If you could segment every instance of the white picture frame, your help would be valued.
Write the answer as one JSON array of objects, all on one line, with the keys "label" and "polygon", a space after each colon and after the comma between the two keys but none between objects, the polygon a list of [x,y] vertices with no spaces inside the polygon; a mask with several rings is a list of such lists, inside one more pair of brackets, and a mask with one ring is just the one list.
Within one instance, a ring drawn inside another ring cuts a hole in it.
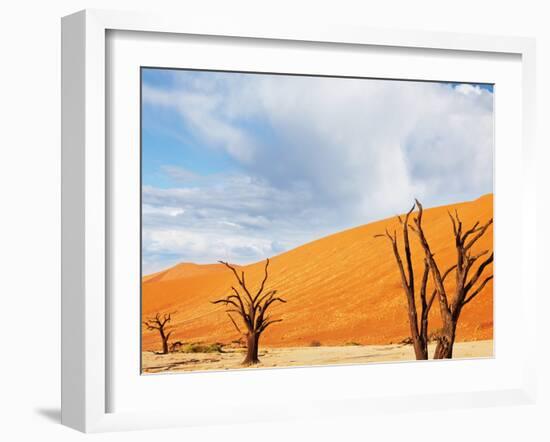
[{"label": "white picture frame", "polygon": [[[517,282],[521,284],[521,334],[529,344],[517,356],[522,366],[521,376],[498,388],[455,392],[435,391],[415,395],[339,396],[304,398],[293,405],[276,403],[271,406],[251,408],[242,403],[216,416],[216,422],[242,422],[303,417],[346,415],[364,415],[376,410],[394,411],[532,403],[536,394],[534,337],[536,310],[535,266],[528,266],[527,256],[536,256],[535,177],[534,173],[535,45],[534,40],[526,38],[364,29],[333,25],[322,26],[297,26],[264,22],[249,23],[244,20],[220,23],[194,17],[168,17],[134,13],[87,10],[63,18],[62,25],[62,350],[62,424],[85,432],[195,425],[208,425],[213,419],[198,408],[193,412],[174,407],[162,410],[112,411],[109,405],[111,355],[107,329],[112,321],[108,298],[109,277],[107,269],[111,230],[107,229],[110,206],[106,122],[108,118],[106,68],[109,62],[106,40],[108,31],[152,32],[164,35],[188,35],[285,41],[287,45],[300,42],[327,44],[377,46],[382,52],[385,48],[420,49],[445,52],[468,52],[482,58],[486,54],[507,54],[521,57],[521,122],[521,180],[519,221],[521,226],[521,273]],[[232,373],[232,377],[255,376],[258,383],[271,374]]]}]

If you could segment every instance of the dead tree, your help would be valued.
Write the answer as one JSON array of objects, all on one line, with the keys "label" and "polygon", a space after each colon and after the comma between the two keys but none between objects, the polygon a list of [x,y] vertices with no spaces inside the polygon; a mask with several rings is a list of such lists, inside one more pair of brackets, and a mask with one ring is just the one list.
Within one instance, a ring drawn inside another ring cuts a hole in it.
[{"label": "dead tree", "polygon": [[264,293],[264,289],[268,278],[268,272],[269,260],[267,258],[264,271],[264,277],[258,290],[253,293],[246,285],[244,270],[240,275],[235,267],[226,262],[218,261],[232,271],[239,285],[239,289],[231,286],[231,294],[224,298],[212,302],[215,304],[223,304],[228,308],[226,311],[233,324],[240,333],[240,329],[230,313],[236,313],[242,320],[246,329],[244,333],[247,341],[247,353],[242,365],[251,365],[259,363],[258,352],[260,336],[270,325],[282,321],[282,319],[271,319],[267,312],[271,305],[277,302],[285,303],[285,300],[276,296],[278,290],[270,290]]},{"label": "dead tree", "polygon": [[[404,249],[405,263],[404,263],[399,249],[397,233],[394,229],[393,234],[386,230],[385,235],[376,235],[376,237],[386,237],[391,244],[393,252],[401,279],[401,284],[405,293],[407,301],[407,309],[410,328],[410,336],[417,360],[424,360],[428,359],[428,323],[429,313],[433,303],[436,293],[434,289],[429,298],[427,296],[427,288],[429,273],[429,266],[428,261],[424,258],[424,263],[422,277],[418,289],[418,296],[416,291],[415,280],[409,237],[409,220],[411,213],[416,209],[414,205],[405,216],[404,220],[399,216],[397,217],[402,228],[403,245]],[[444,280],[447,276],[456,266],[452,266],[443,274],[442,279]],[[420,313],[419,315],[417,304],[417,298],[420,302]]]},{"label": "dead tree", "polygon": [[157,313],[154,317],[142,322],[149,330],[157,330],[161,336],[162,344],[162,354],[169,354],[169,347],[168,340],[173,331],[174,330],[167,331],[168,324],[171,320],[171,313],[165,314],[161,317],[160,313]]},{"label": "dead tree", "polygon": [[[449,213],[452,224],[457,257],[456,266],[456,286],[454,296],[450,297],[447,293],[444,283],[445,274],[442,275],[433,253],[423,230],[422,223],[423,208],[421,204],[416,200],[419,211],[418,216],[414,218],[415,228],[411,227],[418,237],[421,245],[424,250],[426,260],[429,266],[437,294],[443,326],[439,335],[435,352],[434,359],[452,358],[457,326],[463,308],[478,295],[489,281],[493,278],[492,274],[488,275],[478,284],[486,267],[493,262],[493,252],[487,256],[488,250],[474,254],[471,249],[493,223],[492,218],[483,225],[478,221],[470,228],[464,231],[462,223],[456,210],[454,216]],[[484,256],[480,263],[474,271],[474,264]]]}]

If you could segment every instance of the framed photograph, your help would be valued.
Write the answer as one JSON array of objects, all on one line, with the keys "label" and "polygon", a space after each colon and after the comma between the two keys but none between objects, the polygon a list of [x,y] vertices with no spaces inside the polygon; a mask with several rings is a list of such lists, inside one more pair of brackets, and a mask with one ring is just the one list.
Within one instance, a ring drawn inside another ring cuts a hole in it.
[{"label": "framed photograph", "polygon": [[[197,70],[141,67],[142,284],[142,374],[263,367],[305,366],[493,356],[493,116],[494,85],[480,84]],[[394,217],[408,205],[414,206],[406,215]]]},{"label": "framed photograph", "polygon": [[62,422],[85,432],[365,414],[378,410],[394,411],[531,403],[535,394],[534,324],[536,287],[527,256],[535,248],[534,177],[528,172],[534,160],[534,43],[531,39],[311,26],[296,28],[266,23],[226,23],[104,11],[83,11],[62,19],[63,71]]}]

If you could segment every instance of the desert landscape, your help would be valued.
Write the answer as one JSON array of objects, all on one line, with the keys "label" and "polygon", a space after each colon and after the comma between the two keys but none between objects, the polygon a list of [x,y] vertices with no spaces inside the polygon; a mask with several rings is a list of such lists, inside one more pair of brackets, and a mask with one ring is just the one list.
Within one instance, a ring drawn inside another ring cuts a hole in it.
[{"label": "desert landscape", "polygon": [[[415,356],[411,346],[403,344],[393,344],[391,345],[353,345],[322,347],[301,347],[267,348],[260,350],[260,362],[253,368],[264,368],[339,365],[408,361],[414,360]],[[174,352],[167,355],[160,355],[154,352],[143,352],[143,373],[163,373],[168,372],[241,369],[245,349],[222,348],[221,352],[211,353],[190,353]],[[455,346],[455,352],[454,359],[491,357],[493,353],[493,340],[484,340],[482,341],[458,342]],[[435,343],[429,345],[429,353],[433,354],[435,347]]]},{"label": "desert landscape", "polygon": [[[449,276],[437,293],[422,242],[411,232],[409,255],[404,247],[403,219],[408,227],[408,218],[396,217],[370,223],[324,237],[263,261],[241,266],[224,263],[202,264],[182,263],[142,278],[142,373],[159,373],[193,370],[220,370],[241,368],[248,344],[246,339],[247,313],[238,304],[248,291],[259,294],[258,302],[264,302],[257,312],[262,318],[256,361],[247,367],[276,367],[366,363],[420,359],[411,339],[411,304],[404,291],[408,283],[414,288],[410,275],[416,275],[416,288],[424,281],[424,298],[413,289],[414,313],[427,310],[425,339],[430,360],[450,323],[444,321],[444,302],[439,293],[443,288],[451,301],[460,278],[456,278],[457,254],[456,238],[464,238],[464,254],[473,262],[464,273],[469,276],[492,275],[475,281],[476,287],[468,287],[453,313],[461,318],[453,322],[454,358],[493,357],[493,305],[492,256],[485,258],[493,248],[492,218],[493,214],[493,195],[487,194],[475,200],[451,205],[425,209],[422,218],[423,232],[440,269],[449,269]],[[404,284],[390,244],[395,239],[406,269]],[[410,228],[416,232],[414,221],[416,211],[411,214]],[[269,319],[262,317],[269,306]],[[431,308],[424,308],[426,298]]]}]

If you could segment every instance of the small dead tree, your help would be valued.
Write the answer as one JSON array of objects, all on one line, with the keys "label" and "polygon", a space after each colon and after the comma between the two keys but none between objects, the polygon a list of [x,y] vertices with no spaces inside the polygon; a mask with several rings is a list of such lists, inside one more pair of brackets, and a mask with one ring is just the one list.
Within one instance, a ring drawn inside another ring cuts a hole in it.
[{"label": "small dead tree", "polygon": [[270,290],[264,293],[265,286],[268,276],[269,259],[267,258],[264,271],[264,277],[258,290],[254,293],[248,288],[245,279],[245,274],[243,270],[240,275],[235,267],[224,261],[218,261],[232,271],[239,285],[239,290],[233,286],[231,288],[231,294],[224,298],[211,302],[214,304],[223,304],[228,308],[226,311],[235,328],[240,332],[241,331],[236,322],[231,315],[231,313],[237,314],[242,320],[246,328],[247,353],[242,365],[251,365],[259,363],[258,352],[260,336],[270,325],[282,321],[282,319],[271,319],[267,312],[271,305],[277,302],[285,303],[285,300],[276,296],[278,290]]},{"label": "small dead tree", "polygon": [[149,330],[156,330],[159,332],[162,342],[162,354],[169,354],[169,346],[168,342],[169,338],[173,331],[173,330],[167,331],[168,324],[171,320],[172,313],[165,314],[161,317],[160,313],[156,313],[155,317],[148,319],[142,322],[147,328]]},{"label": "small dead tree", "polygon": [[[493,278],[492,274],[487,276],[475,287],[487,266],[493,262],[493,252],[488,256],[488,249],[476,254],[472,254],[472,247],[486,232],[493,222],[492,218],[483,225],[478,221],[470,228],[464,231],[462,223],[456,210],[454,216],[449,213],[452,224],[457,255],[456,267],[456,286],[454,296],[449,297],[444,284],[445,274],[442,275],[423,230],[422,223],[423,208],[419,201],[415,200],[419,210],[418,216],[414,218],[415,227],[410,228],[417,234],[431,272],[438,298],[443,326],[437,339],[438,343],[435,350],[434,359],[452,358],[457,326],[463,308],[478,295],[489,281]],[[483,257],[485,257],[480,263],[474,271],[474,264]]]},{"label": "small dead tree", "polygon": [[[417,286],[415,286],[415,278],[409,236],[409,219],[416,205],[413,206],[402,220],[401,216],[397,217],[402,228],[402,234],[405,260],[404,264],[399,248],[397,232],[390,233],[387,229],[385,233],[374,237],[386,237],[391,244],[393,252],[401,279],[401,283],[406,296],[408,317],[410,328],[410,339],[415,352],[415,356],[417,360],[424,360],[428,359],[428,323],[429,313],[436,295],[436,291],[434,289],[429,298],[427,296],[427,287],[430,267],[427,260],[424,259],[423,271],[417,293]],[[456,266],[452,266],[443,274],[443,281]],[[420,313],[419,315],[417,304],[417,299],[420,303]]]}]

